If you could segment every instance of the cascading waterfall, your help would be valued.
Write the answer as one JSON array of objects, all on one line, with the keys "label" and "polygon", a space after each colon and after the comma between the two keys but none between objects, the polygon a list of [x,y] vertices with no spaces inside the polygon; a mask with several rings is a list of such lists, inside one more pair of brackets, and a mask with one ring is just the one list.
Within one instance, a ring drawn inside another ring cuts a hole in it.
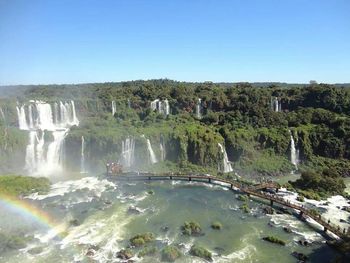
[{"label": "cascading waterfall", "polygon": [[296,148],[294,139],[292,134],[291,131],[289,131],[290,135],[290,143],[291,145],[290,150],[291,148],[290,156],[290,160],[291,162],[294,166],[296,170],[298,169],[299,159],[299,149]]},{"label": "cascading waterfall", "polygon": [[114,101],[112,101],[112,115],[113,117],[116,112],[116,102]]},{"label": "cascading waterfall", "polygon": [[280,112],[282,111],[281,102],[277,97],[273,97],[272,99],[271,97],[271,109],[276,112]]},{"label": "cascading waterfall", "polygon": [[131,104],[130,99],[127,99],[127,103],[129,110],[131,108]]},{"label": "cascading waterfall", "polygon": [[[51,104],[41,101],[30,101],[28,105],[17,105],[17,111],[19,127],[22,130],[29,130],[29,142],[26,148],[25,169],[31,174],[48,176],[62,170],[62,162],[64,158],[63,149],[64,140],[69,131],[69,128],[74,125],[79,125],[79,121],[76,115],[76,113],[74,101],[54,103],[53,106]],[[47,142],[45,138],[47,138],[45,130],[51,133],[53,138],[52,142]]]},{"label": "cascading waterfall", "polygon": [[151,143],[149,139],[145,140],[147,141],[147,147],[149,154],[151,164],[157,163],[158,161],[154,152],[152,148],[152,147]]},{"label": "cascading waterfall", "polygon": [[122,165],[126,167],[130,167],[133,165],[134,161],[134,156],[135,142],[133,138],[129,138],[129,137],[122,141],[122,148],[121,161]]},{"label": "cascading waterfall", "polygon": [[0,106],[0,114],[4,122],[5,126],[7,126],[7,123],[5,115],[3,110]]},{"label": "cascading waterfall", "polygon": [[162,140],[160,144],[160,157],[161,161],[164,161],[166,157],[166,150],[164,141]]},{"label": "cascading waterfall", "polygon": [[158,111],[158,113],[166,115],[166,116],[170,114],[170,106],[168,100],[166,99],[163,101],[162,101],[159,99],[154,99],[156,100],[152,101],[150,107],[152,111]]},{"label": "cascading waterfall", "polygon": [[201,114],[202,107],[201,103],[201,99],[199,97],[196,105],[196,117],[199,119],[201,119],[202,115]]},{"label": "cascading waterfall", "polygon": [[228,161],[228,156],[226,151],[222,144],[218,143],[218,145],[223,156],[222,164],[219,163],[218,168],[218,170],[223,172],[224,173],[232,172],[233,170],[233,169],[229,160]]},{"label": "cascading waterfall", "polygon": [[27,124],[25,110],[24,105],[20,106],[16,106],[16,107],[18,118],[19,129],[24,130],[28,130],[28,126]]},{"label": "cascading waterfall", "polygon": [[81,158],[80,169],[80,173],[86,173],[85,162],[85,141],[84,136],[81,136]]}]

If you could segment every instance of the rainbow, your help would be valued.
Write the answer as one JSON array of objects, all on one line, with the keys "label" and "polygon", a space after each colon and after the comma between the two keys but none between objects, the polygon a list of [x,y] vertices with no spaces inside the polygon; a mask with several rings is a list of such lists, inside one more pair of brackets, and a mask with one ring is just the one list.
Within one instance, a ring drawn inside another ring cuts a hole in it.
[{"label": "rainbow", "polygon": [[55,219],[46,212],[24,199],[20,199],[16,197],[11,196],[0,193],[0,206],[13,212],[18,215],[23,219],[30,219],[51,230],[55,230],[57,233],[57,235],[63,231],[57,228],[58,225]]}]

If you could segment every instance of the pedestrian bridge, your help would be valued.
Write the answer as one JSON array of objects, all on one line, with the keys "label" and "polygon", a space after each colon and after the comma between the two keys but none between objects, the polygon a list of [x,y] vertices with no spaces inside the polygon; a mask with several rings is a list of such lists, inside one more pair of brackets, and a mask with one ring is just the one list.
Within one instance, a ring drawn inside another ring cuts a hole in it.
[{"label": "pedestrian bridge", "polygon": [[174,173],[162,173],[160,174],[144,172],[128,172],[108,177],[117,180],[174,180],[203,182],[213,184],[227,185],[229,189],[241,191],[249,196],[252,196],[269,201],[271,206],[277,203],[279,205],[299,211],[300,217],[305,216],[311,218],[323,227],[324,232],[328,231],[342,239],[348,237],[345,229],[341,230],[339,226],[335,226],[325,219],[320,214],[313,212],[315,211],[298,204],[292,203],[284,199],[273,193],[264,191],[267,189],[274,189],[277,193],[280,185],[275,182],[267,182],[254,185],[234,180],[231,180],[214,176],[206,175],[198,175]]}]

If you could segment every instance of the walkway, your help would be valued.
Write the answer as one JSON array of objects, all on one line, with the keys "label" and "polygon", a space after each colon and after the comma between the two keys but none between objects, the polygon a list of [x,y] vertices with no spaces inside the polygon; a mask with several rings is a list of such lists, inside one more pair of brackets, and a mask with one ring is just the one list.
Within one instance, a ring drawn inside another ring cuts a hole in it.
[{"label": "walkway", "polygon": [[298,210],[300,216],[307,216],[311,218],[321,225],[323,226],[325,232],[328,231],[343,239],[348,236],[339,227],[332,225],[318,214],[312,210],[291,202],[280,197],[275,194],[269,193],[262,191],[268,189],[273,189],[277,192],[280,187],[277,183],[273,182],[264,183],[256,185],[249,185],[249,184],[208,175],[198,175],[184,174],[164,173],[160,174],[150,173],[124,173],[117,175],[108,177],[118,180],[165,180],[165,179],[172,180],[192,181],[196,181],[210,183],[223,183],[228,184],[228,188],[235,190],[239,190],[249,196],[254,196],[266,200],[270,201],[270,205],[273,206],[273,203],[277,203],[285,207],[293,209]]}]

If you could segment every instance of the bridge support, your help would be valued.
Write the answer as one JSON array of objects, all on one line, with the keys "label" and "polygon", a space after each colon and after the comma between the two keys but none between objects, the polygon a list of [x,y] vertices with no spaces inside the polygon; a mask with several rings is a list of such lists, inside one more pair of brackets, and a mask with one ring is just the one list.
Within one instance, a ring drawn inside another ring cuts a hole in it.
[{"label": "bridge support", "polygon": [[151,180],[151,176],[150,177],[149,175],[148,180]]},{"label": "bridge support", "polygon": [[192,181],[192,177],[189,177],[189,181]]},{"label": "bridge support", "polygon": [[279,189],[280,188],[276,188],[276,193],[278,193]]},{"label": "bridge support", "polygon": [[327,230],[327,227],[324,227],[324,232],[327,232],[328,228]]},{"label": "bridge support", "polygon": [[211,178],[210,179],[209,177],[208,182],[211,183]]},{"label": "bridge support", "polygon": [[299,213],[299,217],[302,217],[304,213],[305,212],[301,211]]},{"label": "bridge support", "polygon": [[174,177],[170,176],[170,180],[174,179],[172,178]]},{"label": "bridge support", "polygon": [[270,206],[273,206],[273,200],[270,200]]},{"label": "bridge support", "polygon": [[230,185],[231,191],[233,188],[233,184]]}]

